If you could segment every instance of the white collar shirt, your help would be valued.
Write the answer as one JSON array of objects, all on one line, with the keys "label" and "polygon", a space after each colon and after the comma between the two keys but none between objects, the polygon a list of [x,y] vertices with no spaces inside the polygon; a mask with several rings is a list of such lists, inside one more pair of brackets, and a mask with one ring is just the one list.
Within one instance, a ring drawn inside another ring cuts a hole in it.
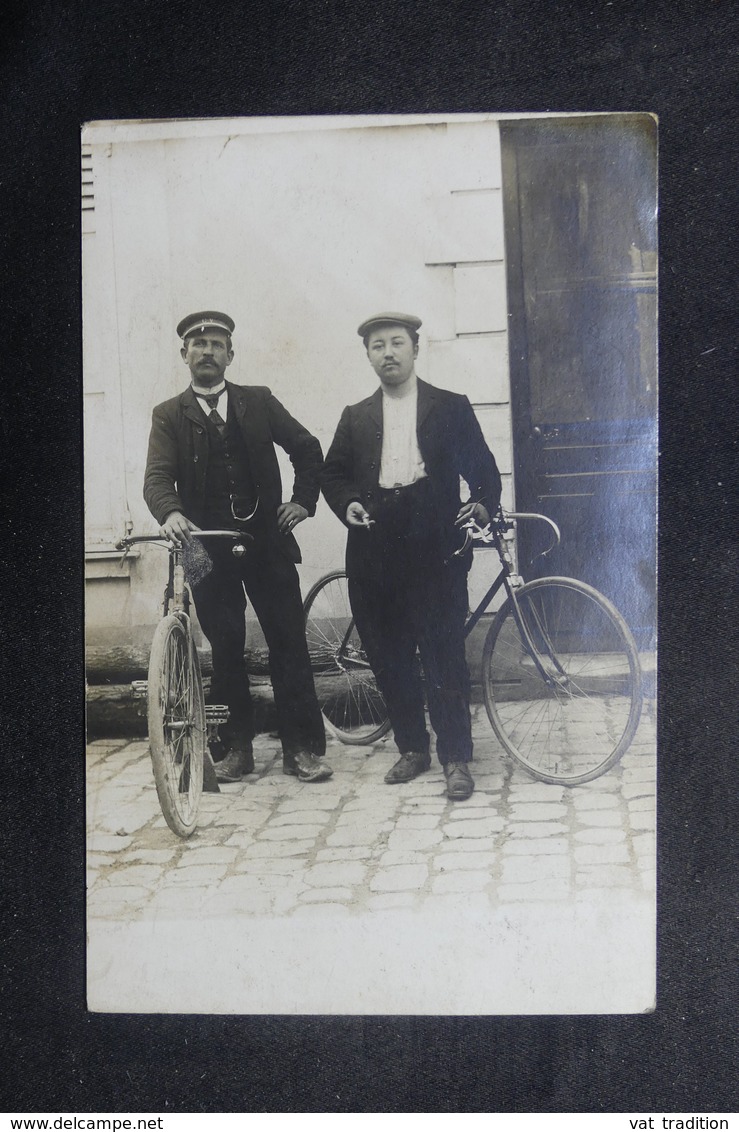
[{"label": "white collar shirt", "polygon": [[218,396],[219,399],[216,408],[221,417],[225,422],[227,415],[227,407],[228,401],[225,381],[219,388],[212,390],[206,390],[196,387],[193,383],[192,388],[200,406],[207,418],[212,410],[205,397],[214,396]]},{"label": "white collar shirt", "polygon": [[401,398],[388,396],[384,391],[382,396],[383,418],[383,436],[379,484],[383,488],[406,486],[426,477],[425,466],[418,444],[417,433],[417,385],[412,392]]}]

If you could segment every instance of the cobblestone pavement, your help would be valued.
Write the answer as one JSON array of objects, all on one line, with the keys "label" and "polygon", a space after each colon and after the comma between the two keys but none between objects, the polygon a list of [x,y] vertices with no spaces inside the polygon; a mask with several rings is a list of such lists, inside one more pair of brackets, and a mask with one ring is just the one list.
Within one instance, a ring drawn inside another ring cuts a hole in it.
[{"label": "cobblestone pavement", "polygon": [[283,917],[349,916],[392,909],[444,911],[461,900],[480,909],[519,904],[538,905],[648,898],[655,886],[655,723],[653,703],[646,701],[637,736],[619,765],[592,783],[569,789],[536,782],[515,767],[498,746],[481,705],[473,705],[476,792],[465,803],[448,802],[439,764],[411,783],[388,787],[382,777],[397,755],[391,739],[367,748],[330,743],[327,756],[335,775],[327,782],[310,786],[282,774],[278,740],[262,734],[255,743],[256,772],[238,784],[221,786],[221,794],[203,794],[198,829],[188,841],[170,833],[159,810],[145,741],[99,740],[88,746],[88,915],[91,921],[141,921],[154,917],[278,916]]}]

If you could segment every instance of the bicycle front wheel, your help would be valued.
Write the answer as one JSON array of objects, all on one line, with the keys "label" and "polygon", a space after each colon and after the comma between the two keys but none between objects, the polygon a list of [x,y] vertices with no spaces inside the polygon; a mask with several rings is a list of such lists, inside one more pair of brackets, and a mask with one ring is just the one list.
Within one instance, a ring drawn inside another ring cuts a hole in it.
[{"label": "bicycle front wheel", "polygon": [[203,782],[203,764],[207,739],[203,690],[198,659],[185,627],[177,616],[170,614],[159,623],[153,640],[148,675],[148,720],[150,751],[159,802],[168,826],[180,837],[189,837],[195,829]]},{"label": "bicycle front wheel", "polygon": [[512,759],[540,781],[573,786],[594,779],[615,764],[629,746],[638,725],[642,704],[640,667],[635,643],[626,623],[608,599],[588,585],[569,578],[545,578],[526,584],[504,603],[493,620],[483,651],[484,702],[495,734]]},{"label": "bicycle front wheel", "polygon": [[349,601],[346,573],[336,571],[321,579],[310,589],[304,604],[306,635],[319,705],[330,732],[346,744],[370,745],[390,730],[385,702],[376,682],[356,629]]}]

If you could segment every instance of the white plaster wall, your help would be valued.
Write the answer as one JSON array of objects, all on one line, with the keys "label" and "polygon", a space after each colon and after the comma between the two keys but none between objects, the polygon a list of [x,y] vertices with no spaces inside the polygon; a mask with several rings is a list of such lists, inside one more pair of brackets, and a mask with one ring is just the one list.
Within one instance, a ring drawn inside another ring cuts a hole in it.
[{"label": "white plaster wall", "polygon": [[[175,326],[184,313],[203,308],[225,309],[236,321],[231,381],[266,385],[328,447],[343,406],[371,393],[377,383],[355,329],[363,318],[381,308],[413,311],[423,318],[418,374],[440,385],[468,393],[506,478],[505,497],[510,503],[510,422],[498,122],[486,121],[290,130],[119,142],[92,144],[94,165],[104,167],[96,179],[96,246],[85,262],[85,380],[104,370],[107,383],[120,386],[121,418],[88,435],[86,478],[91,492],[100,478],[123,475],[122,501],[127,504],[136,534],[155,530],[141,493],[152,406],[186,387],[189,375],[181,360]],[[299,527],[304,588],[343,560],[344,530],[321,499],[316,518]],[[147,547],[132,569],[128,614],[134,626],[155,620],[164,556]],[[110,455],[123,450],[123,469]],[[286,497],[292,478],[286,461]]]}]

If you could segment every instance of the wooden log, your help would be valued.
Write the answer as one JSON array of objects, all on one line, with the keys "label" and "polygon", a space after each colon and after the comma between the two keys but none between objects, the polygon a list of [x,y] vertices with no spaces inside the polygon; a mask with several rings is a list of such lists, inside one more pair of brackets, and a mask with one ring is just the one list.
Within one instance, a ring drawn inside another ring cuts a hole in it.
[{"label": "wooden log", "polygon": [[[150,647],[127,643],[119,645],[87,645],[85,651],[86,675],[89,685],[105,684],[120,684],[147,677]],[[474,629],[467,642],[467,658],[473,681],[479,681],[482,648],[490,620],[486,616]],[[268,653],[266,648],[246,647],[245,656],[248,674],[256,676],[269,676]],[[203,675],[209,677],[212,673],[211,649],[207,644],[197,650]],[[321,657],[314,657],[314,670],[321,671]]]},{"label": "wooden log", "polygon": [[[146,700],[134,699],[130,683],[121,684],[89,685],[87,691],[87,735],[89,740],[105,738],[145,738],[147,734]],[[258,732],[274,731],[277,725],[271,686],[267,682],[252,685],[252,698],[254,703],[256,728]]]},{"label": "wooden log", "polygon": [[87,691],[87,729],[88,739],[128,737],[133,738],[144,738],[147,734],[146,707],[145,701],[134,700],[130,684],[90,685]]},{"label": "wooden log", "polygon": [[[89,685],[106,684],[120,684],[147,677],[149,658],[149,646],[143,647],[130,644],[122,645],[87,645],[85,651],[86,673]],[[245,655],[248,673],[255,675],[267,675],[269,671],[268,664],[268,655],[266,649],[247,649]],[[203,675],[208,675],[212,673],[211,651],[209,647],[197,649]]]}]

